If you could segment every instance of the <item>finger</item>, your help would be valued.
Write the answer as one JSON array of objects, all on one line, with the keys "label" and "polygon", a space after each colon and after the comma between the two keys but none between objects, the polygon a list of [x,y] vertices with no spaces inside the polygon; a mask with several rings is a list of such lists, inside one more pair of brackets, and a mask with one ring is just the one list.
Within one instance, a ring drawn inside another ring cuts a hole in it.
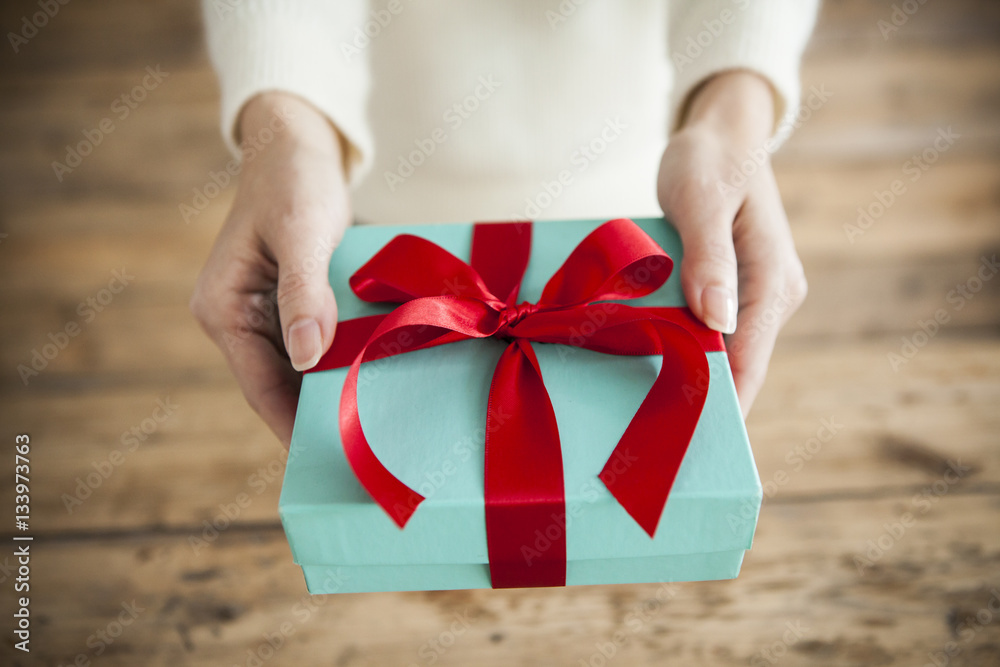
[{"label": "finger", "polygon": [[686,300],[693,313],[710,328],[725,333],[732,333],[736,330],[737,316],[737,261],[733,238],[733,220],[736,210],[731,202],[722,200],[709,188],[696,185],[676,198],[668,210],[673,223],[680,233],[684,250],[681,265],[681,281]]},{"label": "finger", "polygon": [[[277,232],[264,242],[272,249],[278,268],[277,302],[283,342],[292,366],[299,371],[313,368],[331,344],[335,332],[337,313],[334,295],[328,279],[329,264],[335,242],[332,233],[334,227],[333,216],[323,210],[298,216],[294,223],[287,219],[277,226]],[[280,233],[286,230],[294,229],[294,233]]]},{"label": "finger", "polygon": [[736,332],[726,340],[738,396],[744,416],[748,413],[765,380],[769,362],[780,330],[805,298],[806,283],[776,187],[771,182],[761,191],[751,194],[735,222],[735,243],[740,259],[740,298],[739,325]]},{"label": "finger", "polygon": [[727,339],[727,351],[742,412],[745,418],[764,383],[769,362],[779,330],[778,326],[760,326],[772,295],[762,292],[750,296],[751,301],[741,308],[740,316],[741,322],[735,334]]},{"label": "finger", "polygon": [[[210,263],[200,278],[191,302],[191,310],[208,335],[222,351],[248,402],[287,447],[290,441],[296,406],[300,377],[289,365],[284,355],[280,329],[277,322],[277,308],[272,291],[243,293],[244,286],[260,281],[260,287],[267,289],[267,282],[256,270],[244,271],[246,267],[236,260],[223,264],[226,270],[214,271],[215,264]],[[231,285],[244,285],[238,289]]]},{"label": "finger", "polygon": [[264,420],[287,449],[290,444],[302,376],[290,367],[282,351],[266,336],[253,332],[244,339],[237,340],[235,344],[224,350],[230,367],[249,405]]}]

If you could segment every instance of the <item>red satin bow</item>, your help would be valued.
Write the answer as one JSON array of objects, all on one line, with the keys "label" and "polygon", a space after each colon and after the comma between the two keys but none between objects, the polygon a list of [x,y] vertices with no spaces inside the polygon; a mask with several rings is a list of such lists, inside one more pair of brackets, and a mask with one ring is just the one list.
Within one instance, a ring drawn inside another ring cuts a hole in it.
[{"label": "red satin bow", "polygon": [[[340,401],[340,430],[345,454],[360,483],[401,528],[424,498],[387,471],[372,451],[361,425],[356,397],[360,364],[396,354],[467,339],[493,337],[510,340],[497,364],[490,389],[485,442],[485,494],[487,536],[492,583],[495,588],[564,585],[566,567],[565,504],[561,450],[556,419],[531,342],[564,344],[615,355],[663,355],[657,378],[598,477],[632,518],[652,537],[704,405],[708,368],[704,350],[724,350],[721,336],[698,323],[686,308],[637,308],[607,301],[638,298],[654,292],[669,278],[673,262],[663,250],[631,220],[619,219],[604,223],[582,241],[546,285],[538,304],[516,303],[531,247],[531,223],[476,224],[470,263],[466,263],[431,242],[413,235],[397,235],[350,278],[350,285],[360,299],[371,302],[402,302],[392,313],[340,322],[333,347],[312,371],[350,366]],[[534,548],[540,534],[551,544],[540,552]]]}]

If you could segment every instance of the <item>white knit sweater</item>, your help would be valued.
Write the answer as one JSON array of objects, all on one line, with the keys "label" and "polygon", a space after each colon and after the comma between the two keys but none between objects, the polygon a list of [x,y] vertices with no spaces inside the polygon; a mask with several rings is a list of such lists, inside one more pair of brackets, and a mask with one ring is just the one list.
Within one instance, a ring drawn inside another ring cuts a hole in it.
[{"label": "white knit sweater", "polygon": [[221,83],[223,135],[235,153],[234,126],[243,105],[259,91],[284,90],[304,97],[326,114],[350,142],[350,170],[355,214],[361,222],[389,223],[659,215],[655,194],[657,167],[671,126],[688,94],[709,75],[737,67],[759,72],[774,85],[776,105],[775,131],[798,110],[798,63],[815,20],[817,0],[361,0],[203,0],[209,50]]}]

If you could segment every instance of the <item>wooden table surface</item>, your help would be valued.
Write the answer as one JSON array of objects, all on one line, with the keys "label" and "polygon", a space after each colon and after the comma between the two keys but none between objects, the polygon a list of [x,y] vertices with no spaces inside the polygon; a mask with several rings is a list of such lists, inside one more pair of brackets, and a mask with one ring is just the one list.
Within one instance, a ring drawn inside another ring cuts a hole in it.
[{"label": "wooden table surface", "polygon": [[[737,581],[532,590],[307,596],[276,516],[283,452],[245,403],[220,354],[201,333],[186,308],[194,280],[234,195],[230,185],[186,224],[179,210],[229,159],[218,136],[216,85],[205,54],[196,2],[70,2],[17,49],[5,42],[0,90],[0,408],[3,449],[2,507],[13,509],[14,434],[31,435],[31,654],[13,650],[14,524],[4,524],[0,561],[3,602],[0,663],[18,665],[730,665],[1000,665],[1000,284],[995,263],[1000,240],[1000,3],[967,1],[827,1],[803,68],[804,90],[823,94],[774,164],[810,284],[810,297],[780,338],[766,386],[747,424],[767,494],[753,548]],[[168,73],[124,118],[120,98],[142,82],[147,66]],[[0,9],[4,33],[24,29],[22,18],[40,10],[33,0],[16,0]],[[57,175],[52,165],[89,133],[102,139],[72,170]],[[54,357],[25,384],[16,368],[31,364],[33,352]],[[240,493],[251,500],[218,535],[204,522],[223,523]],[[848,235],[861,207],[873,214],[862,234]],[[898,179],[903,189],[886,208],[877,199]],[[113,131],[94,132],[107,117]]]}]

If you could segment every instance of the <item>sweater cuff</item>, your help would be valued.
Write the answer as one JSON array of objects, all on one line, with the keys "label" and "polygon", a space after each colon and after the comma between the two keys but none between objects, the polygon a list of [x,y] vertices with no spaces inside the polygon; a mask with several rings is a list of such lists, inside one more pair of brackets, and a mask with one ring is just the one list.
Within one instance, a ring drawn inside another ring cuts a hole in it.
[{"label": "sweater cuff", "polygon": [[786,139],[791,131],[798,109],[800,95],[799,62],[816,20],[819,0],[744,0],[744,1],[690,3],[691,9],[682,15],[673,17],[669,28],[670,42],[669,47],[675,78],[670,104],[672,130],[678,129],[691,94],[705,81],[715,75],[728,70],[747,70],[757,73],[770,83],[774,94],[775,119],[772,132],[775,147]]},{"label": "sweater cuff", "polygon": [[341,45],[351,43],[350,29],[363,23],[365,2],[297,2],[286,0],[250,0],[234,6],[225,3],[203,2],[203,10],[210,56],[220,81],[222,134],[228,148],[238,157],[241,153],[237,141],[238,120],[244,105],[253,97],[265,91],[285,91],[302,97],[327,116],[348,142],[346,158],[348,180],[353,186],[371,167],[373,143],[366,116],[369,74],[364,54],[342,52]]}]

